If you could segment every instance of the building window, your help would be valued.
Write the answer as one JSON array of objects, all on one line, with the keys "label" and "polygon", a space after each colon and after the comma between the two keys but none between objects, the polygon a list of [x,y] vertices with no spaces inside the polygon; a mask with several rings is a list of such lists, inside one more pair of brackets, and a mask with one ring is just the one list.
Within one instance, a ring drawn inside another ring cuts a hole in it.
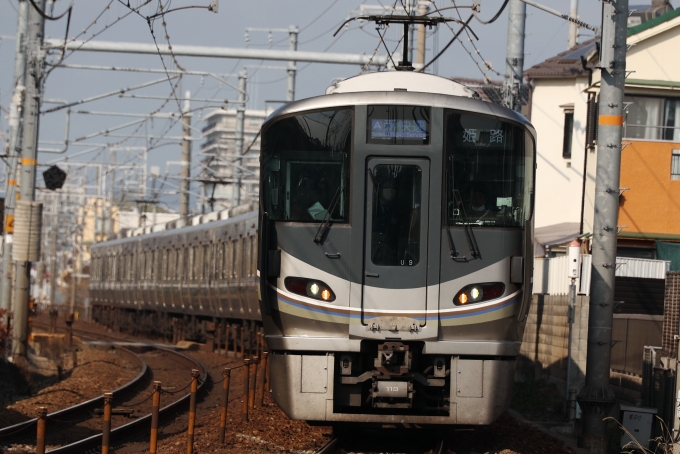
[{"label": "building window", "polygon": [[680,180],[680,148],[672,150],[671,173],[671,180]]},{"label": "building window", "polygon": [[574,115],[573,111],[565,111],[564,122],[563,150],[562,156],[566,159],[570,159],[571,157],[572,141],[573,131]]},{"label": "building window", "polygon": [[631,96],[624,97],[625,114],[624,137],[634,139],[663,140],[680,142],[680,99],[674,98]]}]

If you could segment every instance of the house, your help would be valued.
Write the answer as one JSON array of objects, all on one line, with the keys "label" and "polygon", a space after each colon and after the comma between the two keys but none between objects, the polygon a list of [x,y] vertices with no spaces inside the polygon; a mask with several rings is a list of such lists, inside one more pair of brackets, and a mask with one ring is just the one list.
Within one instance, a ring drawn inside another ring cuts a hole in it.
[{"label": "house", "polygon": [[[624,104],[624,124],[621,163],[621,201],[619,211],[618,257],[671,259],[673,271],[680,269],[680,60],[675,57],[680,44],[680,9],[673,10],[667,3],[663,11],[653,4],[659,16],[638,14],[639,24],[628,28],[627,74]],[[549,256],[551,251],[576,237],[586,240],[592,236],[597,152],[597,107],[600,79],[596,66],[599,59],[596,37],[526,70],[524,75],[533,87],[529,114],[538,134],[535,231],[539,255]]]}]

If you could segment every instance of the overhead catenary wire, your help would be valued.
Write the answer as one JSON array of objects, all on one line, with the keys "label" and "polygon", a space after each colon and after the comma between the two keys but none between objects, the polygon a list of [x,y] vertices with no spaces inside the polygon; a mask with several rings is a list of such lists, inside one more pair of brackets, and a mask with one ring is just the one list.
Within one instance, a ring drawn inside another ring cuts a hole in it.
[{"label": "overhead catenary wire", "polygon": [[67,14],[70,16],[73,6],[73,2],[69,7],[69,8],[60,15],[56,17],[53,17],[48,15],[43,11],[41,9],[35,2],[35,0],[29,0],[34,9],[41,15],[44,19],[54,21],[58,20],[62,18]]}]

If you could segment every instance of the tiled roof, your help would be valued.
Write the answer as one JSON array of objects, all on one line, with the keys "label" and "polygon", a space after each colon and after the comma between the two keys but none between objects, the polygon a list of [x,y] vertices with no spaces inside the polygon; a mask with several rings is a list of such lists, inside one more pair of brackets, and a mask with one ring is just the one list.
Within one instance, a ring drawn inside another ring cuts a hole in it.
[{"label": "tiled roof", "polygon": [[[525,78],[529,79],[552,78],[574,78],[587,75],[581,64],[580,57],[585,56],[595,47],[596,43],[601,38],[598,36],[575,47],[546,60],[530,68],[524,72]],[[677,8],[634,27],[628,28],[627,35],[629,37],[668,21],[680,16],[680,8]]]},{"label": "tiled roof", "polygon": [[600,38],[598,36],[544,61],[528,69],[524,73],[525,79],[554,78],[574,78],[587,75],[587,73],[583,68],[581,62],[581,56],[586,56],[595,47],[596,43]]}]

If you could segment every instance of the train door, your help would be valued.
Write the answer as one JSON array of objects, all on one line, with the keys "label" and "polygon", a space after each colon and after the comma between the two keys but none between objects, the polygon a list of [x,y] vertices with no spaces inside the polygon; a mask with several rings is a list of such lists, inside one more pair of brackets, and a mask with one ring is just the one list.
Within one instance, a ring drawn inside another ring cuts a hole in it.
[{"label": "train door", "polygon": [[362,322],[377,331],[412,329],[415,320],[420,327],[425,324],[427,292],[427,282],[429,171],[429,159],[370,158],[367,166],[366,184],[364,270],[362,300]]}]

